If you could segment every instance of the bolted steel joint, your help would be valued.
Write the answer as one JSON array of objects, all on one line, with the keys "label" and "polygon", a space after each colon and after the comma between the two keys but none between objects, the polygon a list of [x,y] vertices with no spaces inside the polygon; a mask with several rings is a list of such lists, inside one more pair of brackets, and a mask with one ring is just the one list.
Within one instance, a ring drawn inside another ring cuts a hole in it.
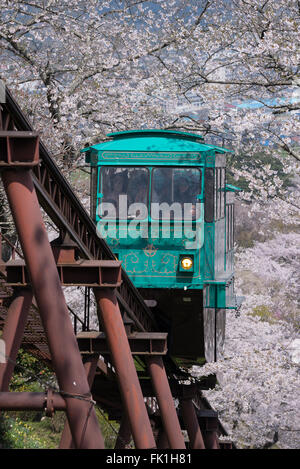
[{"label": "bolted steel joint", "polygon": [[0,130],[0,169],[30,169],[39,164],[39,137],[37,133],[28,131]]}]

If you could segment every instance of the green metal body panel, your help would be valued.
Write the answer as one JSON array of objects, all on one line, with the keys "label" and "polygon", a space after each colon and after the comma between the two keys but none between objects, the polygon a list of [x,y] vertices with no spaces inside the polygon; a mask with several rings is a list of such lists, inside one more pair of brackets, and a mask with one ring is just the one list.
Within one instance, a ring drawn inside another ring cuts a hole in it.
[{"label": "green metal body panel", "polygon": [[[237,302],[234,293],[234,284],[233,241],[230,246],[227,239],[228,225],[227,194],[232,198],[237,188],[225,184],[226,153],[230,150],[211,145],[206,145],[201,136],[182,132],[151,130],[122,132],[109,134],[110,140],[83,149],[87,161],[92,167],[93,181],[93,190],[92,199],[94,210],[93,216],[98,228],[102,230],[104,222],[98,215],[96,210],[102,200],[101,169],[109,167],[130,168],[147,168],[149,172],[149,184],[148,203],[151,195],[150,190],[154,169],[159,167],[174,168],[199,168],[202,174],[201,183],[197,197],[200,206],[199,217],[190,223],[191,232],[197,233],[196,241],[191,247],[188,229],[178,236],[182,221],[173,220],[170,224],[170,233],[168,237],[161,236],[166,227],[165,220],[152,220],[149,209],[147,218],[139,221],[127,219],[117,220],[115,228],[112,232],[106,234],[106,240],[135,285],[140,289],[144,298],[157,299],[159,307],[155,312],[159,315],[163,309],[163,320],[168,324],[171,340],[169,347],[170,353],[183,362],[200,363],[217,359],[224,342],[225,320],[225,309],[236,308]],[[215,209],[219,203],[219,215],[208,221],[205,214],[206,198],[206,183],[205,172],[206,168],[212,168],[215,179],[214,187]],[[191,272],[185,272],[180,266],[180,259],[185,256],[191,257],[194,263]],[[135,230],[138,224],[140,234],[134,238],[130,235],[132,226]],[[220,181],[220,188],[216,189]],[[188,343],[193,337],[193,342]]]},{"label": "green metal body panel", "polygon": [[[134,239],[130,237],[130,226],[136,226],[132,220],[118,220],[112,236],[107,236],[106,240],[112,248],[128,274],[137,287],[146,288],[172,288],[203,289],[204,285],[211,285],[212,290],[216,288],[216,282],[225,287],[227,282],[231,279],[233,272],[233,262],[226,262],[225,247],[225,217],[212,223],[205,223],[204,218],[205,180],[203,172],[202,176],[202,186],[199,190],[200,216],[191,226],[193,232],[197,232],[197,240],[193,249],[186,249],[186,244],[190,239],[184,234],[179,238],[175,238],[174,233],[179,227],[179,222],[174,221],[171,225],[169,238],[162,238],[161,234],[164,229],[164,220],[159,223],[149,218],[140,222],[140,230],[144,235]],[[168,167],[199,167],[202,171],[207,167],[213,168],[226,165],[224,154],[230,150],[211,145],[206,145],[201,136],[184,132],[153,130],[108,133],[112,139],[102,143],[93,145],[82,150],[86,155],[86,161],[98,169],[96,196],[96,208],[101,201],[102,191],[99,174],[102,167],[112,166],[129,167],[147,167],[151,173],[153,168],[161,166]],[[179,258],[184,255],[192,255],[194,260],[193,273],[179,271]],[[94,213],[95,222],[101,224],[100,218]],[[221,307],[226,307],[225,298],[223,302]]]}]

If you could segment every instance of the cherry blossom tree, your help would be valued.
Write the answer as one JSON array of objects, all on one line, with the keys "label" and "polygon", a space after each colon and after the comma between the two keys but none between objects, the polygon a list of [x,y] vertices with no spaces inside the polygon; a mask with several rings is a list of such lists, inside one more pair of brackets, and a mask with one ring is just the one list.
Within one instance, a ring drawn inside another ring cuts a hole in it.
[{"label": "cherry blossom tree", "polygon": [[[239,127],[239,135],[248,130],[252,120],[256,121],[256,128],[265,123],[263,136],[275,136],[283,149],[299,160],[290,145],[290,132],[285,132],[287,139],[281,139],[282,127],[278,134],[277,122],[285,122],[284,117],[289,112],[289,119],[285,124],[289,129],[297,123],[296,113],[299,109],[299,7],[298,1],[263,1],[247,2],[242,0],[200,1],[185,2],[180,0],[150,2],[141,0],[100,2],[96,0],[73,2],[48,0],[43,2],[10,1],[1,0],[1,46],[4,63],[1,73],[11,86],[34,84],[39,91],[38,97],[39,107],[60,129],[76,120],[77,130],[85,130],[91,122],[99,137],[103,131],[152,124],[189,126],[188,123],[207,134],[217,132],[230,135],[224,122],[235,115],[235,127]],[[193,119],[188,115],[172,115],[166,111],[182,97],[188,104],[191,93],[198,97],[208,114],[205,122]],[[245,118],[241,108],[237,108],[237,102],[254,101],[259,105]],[[40,117],[33,108],[32,115]]]},{"label": "cherry blossom tree", "polygon": [[[151,127],[187,129],[202,133],[208,142],[213,140],[225,144],[250,158],[268,141],[264,151],[275,152],[289,172],[297,172],[300,158],[296,139],[299,134],[299,49],[299,2],[295,0],[218,1],[208,0],[186,2],[182,0],[148,2],[144,0],[106,1],[21,1],[1,0],[0,39],[1,63],[1,76],[24,103],[36,127],[41,131],[57,158],[70,166],[78,163],[79,156],[78,149],[88,143],[99,141],[109,131]],[[201,112],[192,114],[192,103],[196,99]],[[260,196],[264,203],[270,192],[264,189]],[[288,199],[291,194],[280,192],[281,199]],[[296,205],[295,191],[291,206]],[[266,183],[256,174],[252,177]],[[270,190],[278,186],[276,179]]]},{"label": "cherry blossom tree", "polygon": [[274,445],[278,448],[299,448],[299,371],[299,364],[293,363],[289,351],[290,344],[294,339],[295,333],[286,322],[275,322],[271,324],[252,314],[247,314],[248,305],[244,305],[240,317],[235,317],[234,313],[227,312],[227,337],[225,351],[223,359],[215,363],[204,365],[204,367],[194,367],[192,374],[196,377],[217,373],[219,383],[216,388],[204,393],[218,414],[230,436],[238,448],[268,448]]}]

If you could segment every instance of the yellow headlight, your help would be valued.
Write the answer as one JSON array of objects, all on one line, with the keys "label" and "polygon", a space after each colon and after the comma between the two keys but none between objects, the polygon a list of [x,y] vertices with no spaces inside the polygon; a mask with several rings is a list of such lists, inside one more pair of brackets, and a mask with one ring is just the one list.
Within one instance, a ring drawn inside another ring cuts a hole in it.
[{"label": "yellow headlight", "polygon": [[181,267],[186,270],[190,270],[192,268],[193,264],[193,260],[189,257],[186,257],[181,259]]}]

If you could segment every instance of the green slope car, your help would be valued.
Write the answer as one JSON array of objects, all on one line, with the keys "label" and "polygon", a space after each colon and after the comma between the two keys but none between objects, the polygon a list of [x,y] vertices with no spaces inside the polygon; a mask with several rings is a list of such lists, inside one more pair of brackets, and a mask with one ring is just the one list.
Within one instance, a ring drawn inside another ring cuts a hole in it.
[{"label": "green slope car", "polygon": [[91,214],[97,226],[98,234],[107,241],[129,276],[155,314],[162,331],[168,332],[168,352],[177,363],[188,366],[217,360],[221,356],[225,337],[225,309],[236,309],[239,302],[234,293],[234,192],[239,189],[226,184],[226,154],[229,150],[217,146],[205,144],[202,136],[185,132],[157,130],[136,130],[108,134],[109,140],[84,149],[86,160],[91,166]]}]

